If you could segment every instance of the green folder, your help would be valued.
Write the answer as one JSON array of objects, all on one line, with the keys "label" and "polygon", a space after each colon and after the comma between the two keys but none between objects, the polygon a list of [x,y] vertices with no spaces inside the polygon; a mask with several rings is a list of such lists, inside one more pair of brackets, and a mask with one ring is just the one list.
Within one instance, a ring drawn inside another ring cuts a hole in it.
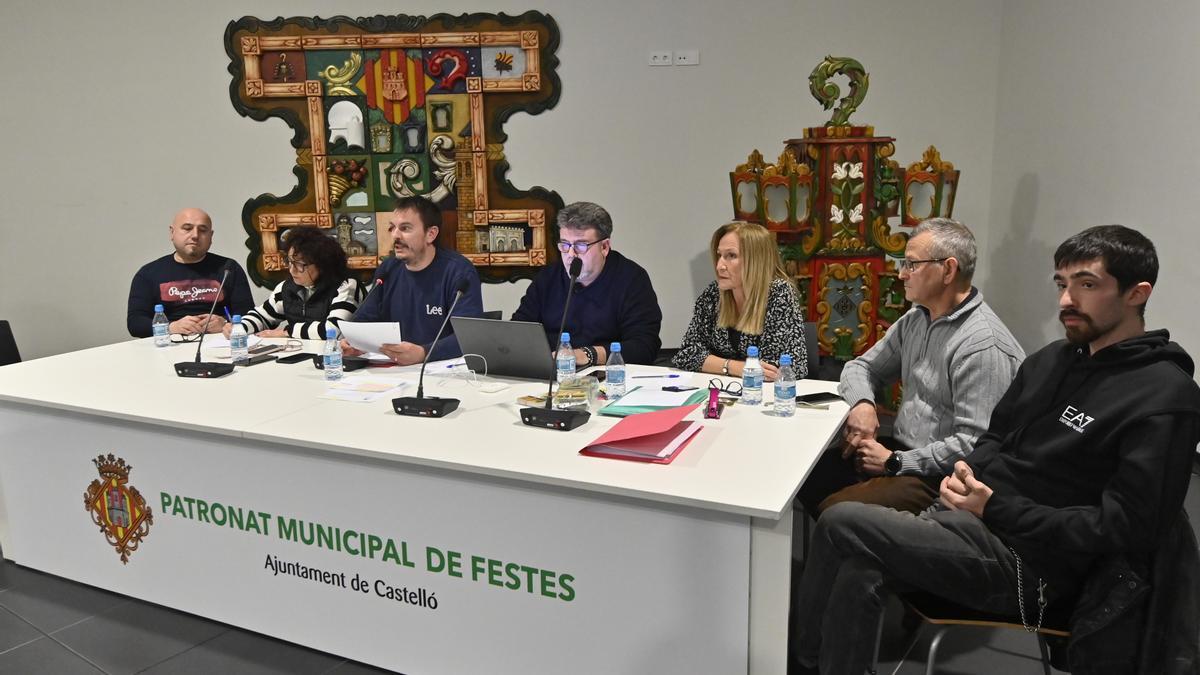
[{"label": "green folder", "polygon": [[[696,390],[681,406],[638,406],[634,405],[622,406],[620,398],[597,411],[602,415],[623,417],[635,414],[660,410],[687,405],[692,405],[706,402],[708,397],[708,389],[703,388]],[[629,390],[626,395],[637,388]]]}]

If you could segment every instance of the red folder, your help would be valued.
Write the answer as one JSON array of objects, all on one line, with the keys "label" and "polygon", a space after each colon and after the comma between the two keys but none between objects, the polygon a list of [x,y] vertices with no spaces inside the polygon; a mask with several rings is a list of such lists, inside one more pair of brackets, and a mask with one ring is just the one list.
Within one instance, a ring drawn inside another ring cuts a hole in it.
[{"label": "red folder", "polygon": [[582,455],[663,464],[669,464],[695,436],[703,425],[698,421],[682,421],[688,414],[701,406],[691,405],[636,414],[625,417],[607,432],[580,450]]}]

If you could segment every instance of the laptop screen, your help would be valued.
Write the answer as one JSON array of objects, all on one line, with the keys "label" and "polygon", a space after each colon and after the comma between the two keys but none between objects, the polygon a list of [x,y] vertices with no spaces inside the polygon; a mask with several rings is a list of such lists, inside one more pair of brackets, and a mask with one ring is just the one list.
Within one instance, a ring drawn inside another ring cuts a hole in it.
[{"label": "laptop screen", "polygon": [[555,375],[555,366],[552,353],[547,343],[545,330],[540,323],[451,316],[451,323],[468,366],[480,373],[496,376],[533,379],[547,381]]}]

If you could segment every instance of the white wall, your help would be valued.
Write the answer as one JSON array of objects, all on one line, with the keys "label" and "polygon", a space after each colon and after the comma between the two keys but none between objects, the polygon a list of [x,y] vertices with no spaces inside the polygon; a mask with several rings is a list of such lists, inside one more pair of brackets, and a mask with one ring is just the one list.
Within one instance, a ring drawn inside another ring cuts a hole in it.
[{"label": "white wall", "polygon": [[[932,143],[965,172],[955,214],[976,228],[985,247],[990,235],[983,226],[989,211],[992,174],[1003,5],[986,0],[909,2],[764,0],[756,3],[547,0],[538,5],[561,25],[561,103],[539,116],[516,115],[506,126],[512,182],[520,188],[539,185],[558,191],[567,202],[584,199],[604,204],[614,215],[616,247],[648,267],[664,310],[663,344],[677,345],[698,290],[711,279],[705,249],[710,231],[731,217],[727,172],[755,148],[774,159],[785,140],[828,118],[808,93],[807,73],[828,53],[858,58],[872,75],[870,91],[854,122],[874,124],[879,133],[898,137],[896,159],[910,164]],[[370,2],[5,2],[0,11],[0,87],[5,93],[0,113],[6,148],[0,167],[0,318],[10,318],[26,359],[123,339],[126,293],[137,266],[170,250],[165,228],[180,206],[199,205],[213,214],[216,225],[215,251],[244,261],[247,251],[239,214],[246,199],[262,193],[286,194],[292,187],[290,132],[278,119],[263,124],[236,116],[230,104],[222,31],[235,18],[397,12],[524,11],[532,5],[503,1],[470,4],[458,1]],[[700,67],[652,68],[646,64],[649,49],[700,48]],[[487,307],[513,311],[526,283],[484,287]]]},{"label": "white wall", "polygon": [[1120,223],[1140,230],[1157,244],[1161,273],[1147,311],[1147,327],[1170,329],[1173,337],[1194,354],[1200,353],[1200,318],[1194,308],[1200,273],[1196,268],[1196,216],[1190,206],[1200,165],[1200,78],[1195,64],[1200,63],[1200,4],[1191,1],[1132,3],[1116,0],[1013,0],[1004,4],[990,240],[984,256],[991,259],[991,272],[984,285],[985,293],[1028,351],[1062,335],[1051,280],[1053,250],[1068,236],[1093,225]]}]

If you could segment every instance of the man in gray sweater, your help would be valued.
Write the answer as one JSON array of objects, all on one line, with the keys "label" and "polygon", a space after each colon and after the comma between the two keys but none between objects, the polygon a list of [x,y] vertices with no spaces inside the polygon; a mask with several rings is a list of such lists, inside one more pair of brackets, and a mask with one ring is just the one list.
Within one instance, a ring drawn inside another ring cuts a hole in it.
[{"label": "man in gray sweater", "polygon": [[[972,233],[960,223],[942,217],[923,221],[911,234],[899,272],[907,299],[914,304],[869,351],[844,366],[838,391],[851,407],[844,430],[844,447],[830,448],[814,467],[798,496],[812,517],[838,502],[851,501],[878,504],[916,513],[929,506],[937,496],[941,477],[952,472],[955,462],[970,452],[976,439],[987,429],[992,410],[1009,386],[1025,354],[1013,336],[971,284],[976,258],[976,244]],[[877,398],[898,378],[902,384],[902,396],[892,438],[878,438]]]}]

